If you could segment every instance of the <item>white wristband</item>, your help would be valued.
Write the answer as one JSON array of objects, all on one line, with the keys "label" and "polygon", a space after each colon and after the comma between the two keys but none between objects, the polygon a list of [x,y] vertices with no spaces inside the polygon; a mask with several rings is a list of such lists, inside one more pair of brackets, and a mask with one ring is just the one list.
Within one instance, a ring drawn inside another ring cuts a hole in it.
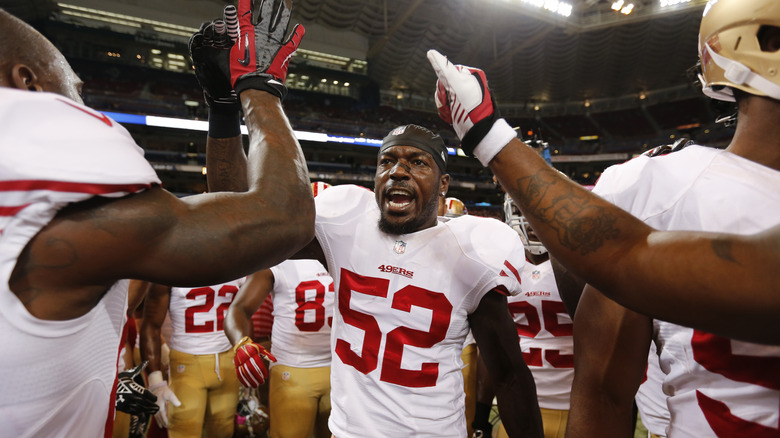
[{"label": "white wristband", "polygon": [[493,125],[488,133],[475,148],[473,153],[486,168],[490,161],[513,139],[517,137],[515,130],[502,118],[498,118]]},{"label": "white wristband", "polygon": [[149,387],[153,386],[154,385],[163,381],[163,380],[162,374],[160,370],[149,373],[148,378]]}]

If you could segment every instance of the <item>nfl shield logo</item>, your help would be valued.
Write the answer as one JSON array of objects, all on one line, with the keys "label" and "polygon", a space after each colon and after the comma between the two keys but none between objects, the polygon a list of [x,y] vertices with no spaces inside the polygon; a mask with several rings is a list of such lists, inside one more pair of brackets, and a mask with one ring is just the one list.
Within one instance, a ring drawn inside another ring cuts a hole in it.
[{"label": "nfl shield logo", "polygon": [[183,373],[185,370],[185,365],[178,365],[177,368],[177,372],[179,373]]},{"label": "nfl shield logo", "polygon": [[538,280],[540,277],[540,271],[536,270],[532,272],[532,277],[534,280]]},{"label": "nfl shield logo", "polygon": [[393,248],[394,252],[398,254],[403,254],[405,251],[406,246],[406,242],[400,241],[396,241]]}]

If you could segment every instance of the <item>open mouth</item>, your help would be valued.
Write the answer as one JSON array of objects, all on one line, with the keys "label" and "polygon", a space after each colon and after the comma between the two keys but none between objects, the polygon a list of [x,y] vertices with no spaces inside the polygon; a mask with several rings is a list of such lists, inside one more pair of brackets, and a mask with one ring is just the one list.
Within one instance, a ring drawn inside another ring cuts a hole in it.
[{"label": "open mouth", "polygon": [[385,197],[387,201],[388,206],[391,211],[398,211],[406,209],[414,200],[412,193],[407,190],[399,189],[392,189],[387,191]]}]

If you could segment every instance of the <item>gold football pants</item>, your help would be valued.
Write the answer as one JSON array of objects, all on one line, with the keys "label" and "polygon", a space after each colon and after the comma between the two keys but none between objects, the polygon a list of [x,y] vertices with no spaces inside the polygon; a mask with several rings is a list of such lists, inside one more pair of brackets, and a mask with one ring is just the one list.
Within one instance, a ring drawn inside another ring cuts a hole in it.
[{"label": "gold football pants", "polygon": [[281,365],[274,365],[270,372],[269,404],[270,412],[270,438],[311,438],[313,434],[318,438],[331,437],[327,424],[331,409],[330,398],[330,367],[304,368],[298,368]]},{"label": "gold football pants", "polygon": [[231,349],[218,354],[193,355],[170,350],[170,388],[181,402],[181,406],[177,407],[168,402],[168,416],[169,422],[168,433],[170,438],[201,437],[205,429],[209,438],[223,437],[228,438],[232,437],[234,428],[239,384],[233,362],[233,351]]}]

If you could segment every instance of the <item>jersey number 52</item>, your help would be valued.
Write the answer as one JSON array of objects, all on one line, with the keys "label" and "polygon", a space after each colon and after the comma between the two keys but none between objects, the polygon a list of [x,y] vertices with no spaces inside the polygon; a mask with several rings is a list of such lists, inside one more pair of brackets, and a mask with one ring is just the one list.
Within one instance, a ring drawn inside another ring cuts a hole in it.
[{"label": "jersey number 52", "polygon": [[[344,322],[365,331],[361,354],[354,353],[349,342],[337,338],[335,350],[342,362],[353,367],[365,375],[377,369],[380,358],[383,362],[379,380],[407,387],[428,387],[436,385],[439,364],[435,362],[422,363],[420,369],[412,370],[400,368],[405,345],[423,348],[430,348],[445,339],[450,322],[452,305],[444,294],[409,285],[393,293],[391,308],[405,312],[411,312],[412,305],[433,311],[429,331],[418,330],[407,327],[396,327],[385,334],[381,330],[374,316],[349,308],[353,292],[387,299],[390,280],[374,277],[362,276],[342,268],[338,300],[338,308]],[[381,336],[387,336],[384,350],[380,355]]]}]

